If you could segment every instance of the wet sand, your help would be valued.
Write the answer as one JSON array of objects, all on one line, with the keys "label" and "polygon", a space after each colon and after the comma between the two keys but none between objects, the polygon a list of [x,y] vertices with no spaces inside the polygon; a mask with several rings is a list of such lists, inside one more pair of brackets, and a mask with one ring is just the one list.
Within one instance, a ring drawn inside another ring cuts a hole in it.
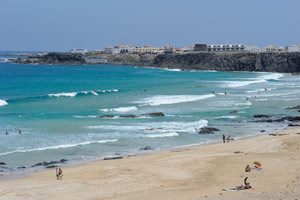
[{"label": "wet sand", "polygon": [[[215,199],[288,199],[294,200],[300,197],[300,128],[291,128],[274,134],[283,134],[274,136],[266,135],[235,141],[228,144],[215,144],[154,153],[147,155],[133,156],[118,160],[97,161],[85,164],[63,168],[64,174],[62,182],[55,179],[55,169],[44,170],[21,178],[0,181],[0,199],[6,200],[37,199],[62,199],[66,200],[83,199],[96,200],[100,199],[107,200],[131,200],[135,199],[156,200]],[[222,191],[242,184],[245,176],[254,188],[248,190],[238,191]],[[249,164],[253,166],[252,161],[262,162],[263,170],[259,171],[245,172],[244,167]]]}]

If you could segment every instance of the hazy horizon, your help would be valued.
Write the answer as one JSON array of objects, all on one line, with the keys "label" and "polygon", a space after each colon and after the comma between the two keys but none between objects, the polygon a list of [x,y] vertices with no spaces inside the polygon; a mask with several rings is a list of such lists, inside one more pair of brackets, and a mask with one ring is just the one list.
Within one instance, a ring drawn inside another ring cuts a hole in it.
[{"label": "hazy horizon", "polygon": [[64,0],[41,1],[29,0],[5,0],[0,2],[0,16],[3,20],[0,31],[0,51],[64,51],[74,48],[85,48],[94,50],[119,44],[123,44],[161,46],[169,44],[176,46],[185,46],[197,43],[232,43],[255,44],[259,46],[264,46],[268,44],[289,45],[300,43],[300,26],[300,12],[298,12],[300,1],[295,0],[285,1],[275,0],[255,1],[225,0],[200,1],[192,0],[185,1],[173,0],[160,1],[156,0],[144,2],[136,0],[119,1],[121,0],[101,1],[94,0],[82,1],[76,0],[72,1]]}]

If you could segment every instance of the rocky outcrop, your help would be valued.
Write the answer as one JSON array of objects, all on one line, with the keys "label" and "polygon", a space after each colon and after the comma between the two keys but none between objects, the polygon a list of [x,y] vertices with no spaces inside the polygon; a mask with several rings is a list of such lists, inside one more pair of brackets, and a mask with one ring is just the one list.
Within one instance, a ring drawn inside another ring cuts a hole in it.
[{"label": "rocky outcrop", "polygon": [[262,114],[258,114],[253,116],[255,118],[269,118],[272,116],[268,115]]},{"label": "rocky outcrop", "polygon": [[214,134],[215,131],[221,131],[219,129],[211,127],[203,127],[203,129],[202,127],[198,133],[201,134]]},{"label": "rocky outcrop", "polygon": [[58,161],[52,161],[48,162],[46,161],[38,163],[35,164],[30,167],[38,167],[43,166],[47,168],[48,167],[52,165],[59,164],[63,164],[67,162],[69,160],[63,159],[62,159]]},{"label": "rocky outcrop", "polygon": [[[147,66],[169,68],[178,68],[184,70],[206,70],[229,71],[258,71],[275,72],[298,73],[300,72],[300,52],[275,52],[271,53],[263,52],[259,53],[241,52],[226,52],[228,53],[220,52],[216,53],[206,52],[200,52],[198,53],[170,54],[158,54],[160,55],[150,54],[101,54],[101,58],[106,59],[108,63],[113,64]],[[26,58],[22,58],[12,61],[19,63],[29,63],[52,64],[86,64],[83,54],[63,53],[49,53],[41,56],[30,56]]]},{"label": "rocky outcrop", "polygon": [[154,112],[152,113],[142,114],[142,116],[146,116],[155,117],[162,117],[166,115],[162,112]]},{"label": "rocky outcrop", "polygon": [[255,71],[278,72],[300,72],[300,52],[290,53],[285,52],[275,53],[252,53],[240,52],[238,53],[200,53],[178,54],[164,54],[156,56],[153,62],[153,66],[165,67],[172,68],[178,68],[186,70],[207,70],[230,71]]}]

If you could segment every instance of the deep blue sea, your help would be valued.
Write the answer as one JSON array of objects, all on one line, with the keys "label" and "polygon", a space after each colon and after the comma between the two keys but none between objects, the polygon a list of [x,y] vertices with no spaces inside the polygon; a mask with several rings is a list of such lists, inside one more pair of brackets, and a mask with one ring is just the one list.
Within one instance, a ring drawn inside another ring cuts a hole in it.
[{"label": "deep blue sea", "polygon": [[[149,146],[155,150],[169,149],[189,145],[213,142],[220,142],[222,134],[230,135],[235,138],[268,133],[272,130],[286,128],[288,123],[260,123],[250,122],[255,114],[270,114],[274,116],[291,115],[297,115],[295,111],[285,108],[300,104],[300,77],[288,74],[268,73],[240,72],[188,71],[173,70],[127,66],[95,65],[83,65],[79,66],[71,65],[21,65],[2,63],[0,67],[0,160],[7,163],[0,173],[15,172],[21,166],[28,167],[39,162],[66,159],[71,163],[83,162],[120,154],[124,155],[141,153],[140,148]],[[210,135],[199,135],[196,130],[204,126],[214,127],[221,130]],[[153,112],[163,112],[165,117],[152,117],[144,114]],[[136,115],[138,118],[124,118],[123,115]],[[113,118],[98,118],[102,115],[113,115]],[[265,133],[260,132],[266,129]]]}]

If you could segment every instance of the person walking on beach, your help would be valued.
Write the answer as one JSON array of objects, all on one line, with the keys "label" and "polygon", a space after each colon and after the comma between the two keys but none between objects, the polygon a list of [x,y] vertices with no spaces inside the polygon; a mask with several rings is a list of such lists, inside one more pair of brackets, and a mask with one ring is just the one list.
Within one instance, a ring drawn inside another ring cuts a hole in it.
[{"label": "person walking on beach", "polygon": [[229,135],[226,139],[226,140],[228,144],[231,139],[231,136]]},{"label": "person walking on beach", "polygon": [[63,173],[61,168],[56,168],[56,176],[57,180],[62,180]]},{"label": "person walking on beach", "polygon": [[226,136],[223,134],[222,138],[223,136],[223,142],[224,144],[226,140]]}]

